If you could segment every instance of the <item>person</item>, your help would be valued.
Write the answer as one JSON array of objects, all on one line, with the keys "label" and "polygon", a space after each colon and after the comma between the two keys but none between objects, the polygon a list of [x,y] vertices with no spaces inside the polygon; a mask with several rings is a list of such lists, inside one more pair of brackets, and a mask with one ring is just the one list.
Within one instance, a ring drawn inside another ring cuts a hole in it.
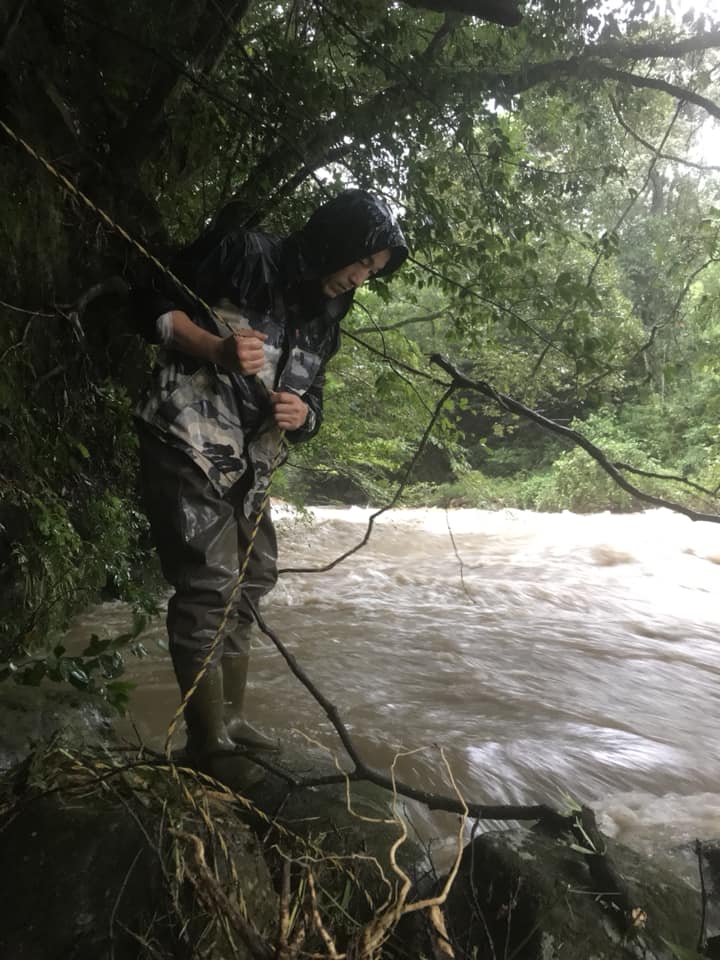
[{"label": "person", "polygon": [[[212,309],[211,314],[198,300],[160,274],[133,289],[135,314],[144,336],[162,346],[149,395],[136,409],[143,495],[163,573],[174,589],[167,611],[169,650],[182,697],[192,690],[184,708],[189,759],[201,766],[242,744],[255,750],[274,749],[277,744],[246,720],[244,708],[253,620],[246,598],[255,604],[275,585],[277,544],[269,510],[262,512],[242,585],[233,593],[274,467],[284,456],[284,439],[291,444],[308,440],[318,432],[323,418],[324,367],[339,347],[339,323],[351,306],[355,290],[371,277],[386,277],[395,272],[409,255],[404,236],[388,205],[376,195],[357,189],[346,191],[319,207],[299,231],[285,238],[235,227],[223,216],[175,259],[173,273]],[[222,626],[232,596],[230,616]]]}]

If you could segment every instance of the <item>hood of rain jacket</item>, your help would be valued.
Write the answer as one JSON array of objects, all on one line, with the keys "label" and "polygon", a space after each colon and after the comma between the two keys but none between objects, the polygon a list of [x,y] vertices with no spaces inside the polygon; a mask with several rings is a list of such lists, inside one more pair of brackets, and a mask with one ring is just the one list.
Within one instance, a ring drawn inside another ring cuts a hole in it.
[{"label": "hood of rain jacket", "polygon": [[319,207],[301,230],[293,235],[309,275],[316,277],[322,277],[384,249],[390,249],[390,260],[377,276],[388,276],[397,270],[408,256],[408,248],[404,236],[394,215],[385,201],[373,194],[359,189],[347,190]]}]

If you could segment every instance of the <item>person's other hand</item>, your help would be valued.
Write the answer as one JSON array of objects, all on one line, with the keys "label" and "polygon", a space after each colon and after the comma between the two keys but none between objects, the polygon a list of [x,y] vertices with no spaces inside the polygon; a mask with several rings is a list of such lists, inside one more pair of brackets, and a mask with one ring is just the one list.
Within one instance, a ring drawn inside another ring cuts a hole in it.
[{"label": "person's other hand", "polygon": [[309,407],[297,394],[286,392],[271,392],[270,397],[273,407],[273,412],[276,425],[284,430],[295,430],[303,426],[308,416]]},{"label": "person's other hand", "polygon": [[267,335],[255,330],[248,329],[224,338],[220,343],[216,362],[225,369],[231,372],[238,372],[244,375],[254,375],[262,369],[265,361],[263,343],[267,339]]}]

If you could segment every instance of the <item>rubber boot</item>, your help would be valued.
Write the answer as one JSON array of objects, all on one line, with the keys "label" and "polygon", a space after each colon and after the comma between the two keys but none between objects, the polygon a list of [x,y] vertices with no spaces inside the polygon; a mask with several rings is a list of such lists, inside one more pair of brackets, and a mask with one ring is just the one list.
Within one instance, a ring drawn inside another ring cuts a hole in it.
[{"label": "rubber boot", "polygon": [[[184,711],[188,735],[186,748],[189,761],[200,770],[235,790],[243,792],[261,782],[266,774],[262,768],[237,752],[237,747],[228,734],[224,719],[223,682],[222,672],[219,666],[213,665],[206,670],[185,707]],[[198,666],[188,657],[174,655],[173,661],[183,697],[193,684],[198,672]]]},{"label": "rubber boot", "polygon": [[264,734],[245,720],[244,713],[244,704],[250,656],[242,654],[226,654],[222,659],[222,665],[225,699],[225,717],[227,731],[231,740],[254,750],[278,752],[280,748],[278,743]]},{"label": "rubber boot", "polygon": [[[187,730],[187,753],[192,762],[205,769],[209,760],[215,755],[235,752],[235,744],[229,735],[224,721],[223,694],[223,676],[218,666],[210,665],[205,671],[185,707],[184,712]],[[195,682],[199,669],[196,663],[185,657],[176,657],[174,665],[183,698]]]}]

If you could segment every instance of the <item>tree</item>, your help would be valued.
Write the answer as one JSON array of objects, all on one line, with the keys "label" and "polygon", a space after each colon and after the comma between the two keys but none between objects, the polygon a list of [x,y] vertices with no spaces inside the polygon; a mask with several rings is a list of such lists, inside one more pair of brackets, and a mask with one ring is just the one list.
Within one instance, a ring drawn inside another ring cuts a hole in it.
[{"label": "tree", "polygon": [[[378,348],[415,367],[438,345],[467,360],[468,368],[558,415],[573,416],[610,404],[638,402],[685,356],[699,376],[697,339],[710,328],[700,317],[714,298],[715,220],[707,190],[667,156],[685,155],[681,134],[696,128],[702,116],[719,116],[714,77],[720,31],[706,14],[677,26],[646,1],[608,15],[602,3],[529,3],[518,26],[512,3],[399,5],[224,0],[165,8],[139,0],[127,5],[17,0],[0,27],[3,141],[0,157],[4,307],[0,349],[0,426],[9,452],[0,474],[6,589],[16,602],[6,626],[7,649],[43,635],[108,576],[128,588],[142,521],[133,494],[131,408],[149,360],[130,333],[121,291],[147,256],[118,232],[118,224],[165,262],[169,248],[194,235],[220,207],[239,222],[289,231],[323,198],[348,182],[380,190],[402,209],[416,260],[393,292],[380,284],[365,304],[381,327],[399,323]],[[351,372],[376,392],[362,445],[349,396],[345,428],[329,429],[323,456],[354,463],[355,483],[395,477],[411,455],[410,437],[421,435],[434,388],[397,383],[383,359],[366,357]],[[452,431],[455,414],[440,426],[449,462],[464,470],[476,446]],[[490,431],[513,429],[505,412],[482,421]],[[18,138],[52,164],[44,168]],[[89,208],[79,190],[105,213]]]}]

